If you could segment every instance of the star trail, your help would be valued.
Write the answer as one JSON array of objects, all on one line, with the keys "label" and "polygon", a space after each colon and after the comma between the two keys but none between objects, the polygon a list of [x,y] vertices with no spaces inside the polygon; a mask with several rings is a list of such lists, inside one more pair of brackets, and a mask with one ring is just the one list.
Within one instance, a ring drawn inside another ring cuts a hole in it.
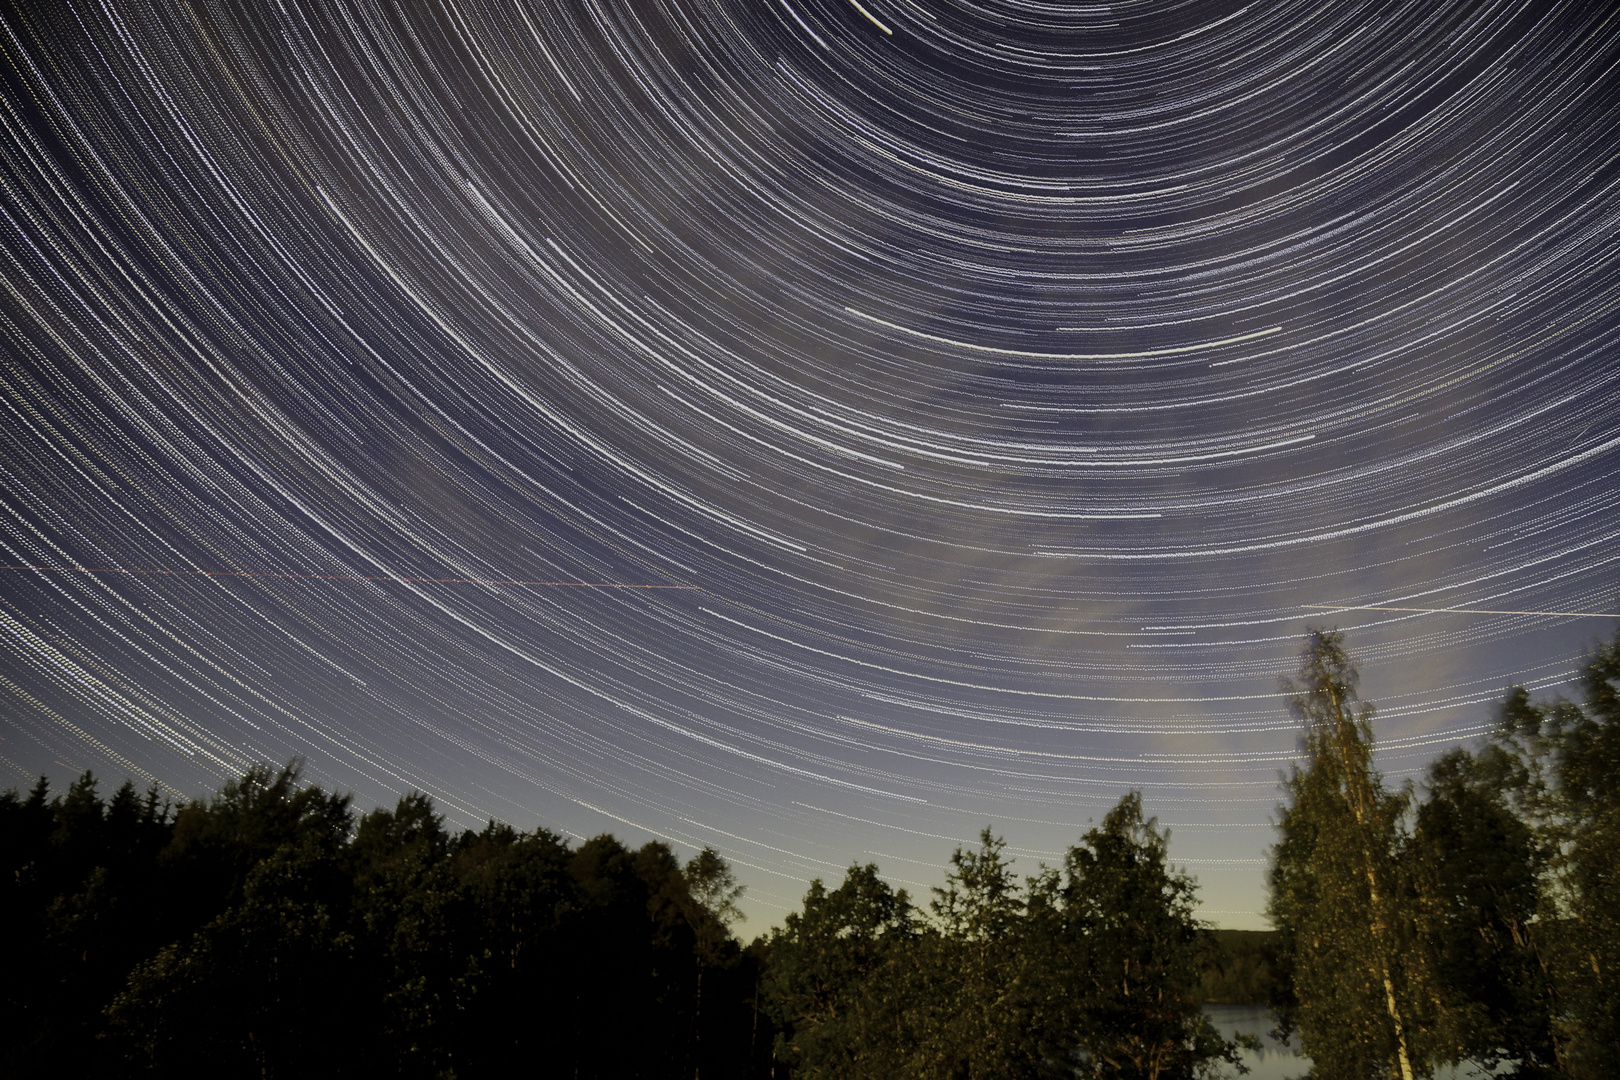
[{"label": "star trail", "polygon": [[487,820],[717,848],[738,867],[760,930],[796,904],[810,878],[874,860],[897,885],[926,886],[953,847],[992,823],[1030,872],[1134,786],[1174,833],[1173,855],[1200,877],[1210,919],[1257,927],[1270,816],[1298,734],[1278,692],[1310,623],[1341,625],[1377,703],[1382,766],[1396,781],[1487,728],[1509,683],[1556,692],[1620,606],[1620,18],[1608,3],[1047,3],[1034,0],[128,0],[13,4],[0,25],[0,763],[7,785],[84,770],[195,796],[257,762],[306,758],[308,777],[372,804],[425,790],[458,827]]}]

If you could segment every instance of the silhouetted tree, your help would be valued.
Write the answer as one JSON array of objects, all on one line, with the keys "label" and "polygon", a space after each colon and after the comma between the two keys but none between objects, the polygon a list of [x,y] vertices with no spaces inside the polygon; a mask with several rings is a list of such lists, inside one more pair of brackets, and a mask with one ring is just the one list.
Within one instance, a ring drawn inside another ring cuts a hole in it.
[{"label": "silhouetted tree", "polygon": [[163,944],[153,927],[164,900],[153,862],[169,837],[168,808],[153,789],[144,798],[126,781],[106,803],[99,796],[97,779],[88,771],[72,783],[64,796],[50,799],[48,782],[42,777],[24,802],[12,791],[0,798],[0,909],[9,943],[2,962],[5,1001],[0,1073],[5,1075],[68,1071],[104,1075],[112,1065],[110,1050],[95,1039],[103,1024],[102,1011],[133,966]]},{"label": "silhouetted tree", "polygon": [[1047,998],[1059,1002],[1044,1025],[1050,1041],[1046,1049],[1047,1071],[1058,1075],[1127,1080],[1187,1080],[1206,1073],[1215,1062],[1237,1063],[1236,1046],[1223,1040],[1202,1012],[1200,997],[1203,970],[1215,945],[1209,930],[1196,916],[1196,882],[1168,863],[1168,833],[1143,816],[1140,792],[1129,793],[1067,853],[1061,878],[1051,870],[1032,882],[1034,921],[1049,926],[1050,946],[1041,950],[1048,978],[1059,977]]},{"label": "silhouetted tree", "polygon": [[1505,786],[1515,808],[1538,839],[1541,858],[1535,939],[1549,969],[1555,998],[1554,1029],[1560,1067],[1571,1077],[1609,1076],[1620,1039],[1620,638],[1590,654],[1582,672],[1584,705],[1561,699],[1536,705],[1522,687],[1511,691],[1504,703],[1497,745],[1516,762]]},{"label": "silhouetted tree", "polygon": [[693,1030],[694,1078],[701,1078],[705,1047],[703,1043],[703,981],[706,972],[735,962],[740,951],[730,930],[731,925],[746,918],[736,903],[744,891],[730,868],[712,847],[704,847],[684,868],[683,877],[687,898],[683,913],[694,932],[694,958],[697,962],[694,1002]]},{"label": "silhouetted tree", "polygon": [[142,797],[127,783],[105,802],[88,772],[55,799],[43,778],[25,798],[13,790],[0,797],[0,915],[8,920],[0,1074],[7,1076],[179,1074],[188,1075],[461,1077],[542,1076],[730,1080],[768,1073],[773,1027],[759,1006],[767,946],[742,950],[731,933],[742,889],[720,854],[707,848],[685,865],[661,842],[631,850],[609,835],[572,847],[544,828],[525,833],[497,823],[452,838],[427,796],[414,792],[355,821],[348,799],[302,782],[296,762],[278,770],[259,765],[173,815],[153,790]]},{"label": "silhouetted tree", "polygon": [[481,946],[474,906],[452,866],[450,838],[427,796],[410,792],[391,809],[377,808],[361,818],[346,856],[353,879],[351,924],[364,977],[356,989],[355,1019],[373,1031],[395,1075],[433,1077],[465,1068],[466,1015],[476,986],[474,975]]},{"label": "silhouetted tree", "polygon": [[1514,811],[1506,794],[1520,781],[1521,769],[1499,746],[1488,746],[1478,755],[1457,748],[1431,764],[1409,854],[1418,907],[1419,947],[1432,955],[1441,998],[1435,1043],[1435,1058],[1448,1063],[1470,1061],[1489,1072],[1511,1062],[1518,1076],[1551,1075],[1557,1061],[1553,1035],[1554,1005],[1539,946],[1538,881],[1545,858],[1533,832]]},{"label": "silhouetted tree", "polygon": [[912,952],[919,934],[917,915],[904,889],[895,891],[879,877],[876,865],[851,866],[842,885],[829,893],[819,879],[812,882],[799,912],[790,913],[770,940],[770,962],[764,977],[765,1010],[781,1028],[776,1048],[777,1061],[796,1076],[830,1080],[875,1080],[900,1076],[916,1042],[904,1024],[911,983]]},{"label": "silhouetted tree", "polygon": [[[542,828],[525,834],[494,821],[478,834],[463,834],[454,855],[454,871],[466,895],[469,942],[462,947],[463,973],[456,977],[465,996],[465,1052],[477,1051],[479,1061],[465,1063],[457,1075],[498,1076],[525,1067],[525,1062],[544,1064],[543,1075],[572,1075],[575,1062],[585,1054],[601,1055],[601,1032],[593,1024],[592,1009],[622,1017],[627,1024],[640,1019],[619,1002],[602,996],[598,986],[620,974],[631,979],[637,973],[626,967],[625,944],[611,937],[624,927],[588,921],[583,908],[589,904],[569,868],[574,857],[562,838]],[[588,1060],[580,1076],[602,1075]],[[590,842],[598,847],[619,845],[609,837]]]},{"label": "silhouetted tree", "polygon": [[1203,1002],[1269,1006],[1278,995],[1278,970],[1282,960],[1279,951],[1280,942],[1275,931],[1218,929],[1212,931],[1216,947],[1214,952],[1205,956],[1200,996]]},{"label": "silhouetted tree", "polygon": [[368,1066],[362,1050],[371,1032],[367,1025],[356,1025],[353,992],[358,984],[353,936],[346,926],[350,881],[335,853],[314,842],[279,847],[248,870],[238,901],[184,942],[164,948],[155,958],[137,967],[109,1010],[113,1030],[130,1049],[133,1061],[144,1070],[199,1075],[305,1076],[314,1061],[327,1076],[351,1076]]},{"label": "silhouetted tree", "polygon": [[255,764],[241,778],[228,781],[213,798],[191,801],[176,812],[171,841],[158,859],[167,876],[168,904],[164,925],[171,941],[180,941],[214,916],[240,902],[247,878],[257,864],[284,847],[306,848],[333,856],[346,844],[353,821],[350,797],[325,793],[320,787],[301,783],[302,762],[294,761],[278,770]]},{"label": "silhouetted tree", "polygon": [[0,903],[0,925],[7,927],[8,947],[0,950],[0,1070],[6,1075],[30,1074],[50,1055],[56,1035],[43,983],[50,968],[44,907],[57,892],[50,842],[56,819],[49,804],[49,782],[42,775],[24,799],[13,789],[0,796]]}]

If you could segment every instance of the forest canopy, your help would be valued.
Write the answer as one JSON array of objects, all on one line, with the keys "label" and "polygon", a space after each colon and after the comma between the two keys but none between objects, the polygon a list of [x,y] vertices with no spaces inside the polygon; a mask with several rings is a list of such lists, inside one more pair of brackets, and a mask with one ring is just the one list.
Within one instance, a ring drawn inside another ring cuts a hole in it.
[{"label": "forest canopy", "polygon": [[992,829],[955,853],[926,903],[888,885],[875,865],[852,865],[838,885],[812,881],[799,910],[747,945],[738,937],[740,884],[720,853],[707,848],[685,861],[661,841],[632,849],[608,834],[574,844],[543,828],[524,833],[501,823],[453,834],[425,794],[357,815],[351,799],[303,782],[298,764],[254,767],[209,797],[176,805],[126,782],[107,797],[88,771],[56,795],[46,780],[0,796],[0,914],[8,928],[0,1034],[2,1075],[482,1076],[761,1078],[1190,1078],[1236,1068],[1241,1045],[1220,1037],[1200,1006],[1207,1001],[1269,1003],[1300,1037],[1320,1080],[1431,1076],[1438,1066],[1469,1062],[1504,1075],[1602,1077],[1620,1035],[1620,637],[1586,658],[1580,702],[1507,692],[1493,737],[1433,761],[1422,783],[1391,788],[1375,766],[1374,717],[1340,633],[1313,630],[1285,692],[1302,725],[1301,759],[1284,781],[1268,881],[1272,934],[1215,931],[1197,917],[1197,882],[1169,860],[1169,836],[1130,791],[1055,864],[1019,877]]}]

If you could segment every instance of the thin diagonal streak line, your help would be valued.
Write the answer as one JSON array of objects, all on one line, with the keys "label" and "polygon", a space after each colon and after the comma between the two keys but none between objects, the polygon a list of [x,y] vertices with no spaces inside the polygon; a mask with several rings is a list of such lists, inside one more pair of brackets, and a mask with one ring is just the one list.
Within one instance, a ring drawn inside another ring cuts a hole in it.
[{"label": "thin diagonal streak line", "polygon": [[499,585],[637,589],[688,590],[701,591],[699,586],[501,579],[411,577],[387,575],[318,574],[274,572],[109,568],[64,567],[25,565],[0,565],[0,570],[48,572],[70,572],[90,574],[169,575],[184,575],[216,577],[263,578],[338,581],[353,581]]},{"label": "thin diagonal streak line", "polygon": [[1312,604],[1305,607],[1337,611],[1354,611],[1358,610],[1427,613],[1440,613],[1576,617],[1620,618],[1620,613],[1609,613],[1566,611],[1545,611],[1436,608],[1361,605],[1347,606]]}]

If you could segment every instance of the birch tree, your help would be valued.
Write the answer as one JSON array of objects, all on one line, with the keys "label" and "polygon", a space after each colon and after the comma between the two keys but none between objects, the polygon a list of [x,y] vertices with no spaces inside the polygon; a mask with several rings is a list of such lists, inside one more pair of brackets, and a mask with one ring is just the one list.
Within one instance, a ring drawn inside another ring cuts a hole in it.
[{"label": "birch tree", "polygon": [[1394,1076],[1409,1080],[1428,1071],[1418,1051],[1421,964],[1412,946],[1412,922],[1400,895],[1401,820],[1410,802],[1409,794],[1389,791],[1373,764],[1372,704],[1359,700],[1359,672],[1346,654],[1339,631],[1315,629],[1309,634],[1297,680],[1284,680],[1283,689],[1304,727],[1304,767],[1295,766],[1286,782],[1270,876],[1270,914],[1293,956],[1294,1021],[1321,1080],[1350,1080]]}]

